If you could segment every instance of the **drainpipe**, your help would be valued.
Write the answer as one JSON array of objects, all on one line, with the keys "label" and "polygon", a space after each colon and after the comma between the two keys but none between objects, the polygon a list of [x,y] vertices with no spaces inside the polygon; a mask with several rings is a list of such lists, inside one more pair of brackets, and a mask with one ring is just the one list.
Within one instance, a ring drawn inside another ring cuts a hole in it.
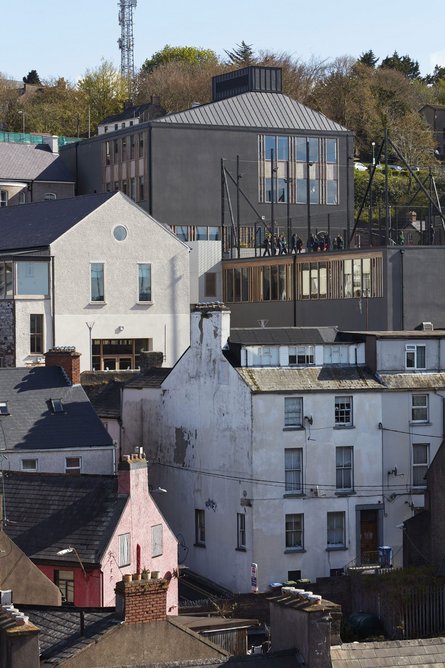
[{"label": "drainpipe", "polygon": [[400,264],[401,270],[401,330],[404,330],[405,326],[404,315],[404,250],[400,250],[401,262],[401,266]]},{"label": "drainpipe", "polygon": [[55,279],[54,272],[55,274],[54,261],[54,256],[51,256],[51,299],[50,299],[52,315],[52,346],[56,346],[55,335]]}]

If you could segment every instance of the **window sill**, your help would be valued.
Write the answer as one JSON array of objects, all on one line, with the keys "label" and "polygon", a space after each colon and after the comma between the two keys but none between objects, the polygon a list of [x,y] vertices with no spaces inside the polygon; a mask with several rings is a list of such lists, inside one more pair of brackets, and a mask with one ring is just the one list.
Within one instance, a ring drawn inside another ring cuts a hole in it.
[{"label": "window sill", "polygon": [[108,303],[105,301],[90,301],[89,304],[91,306],[100,306],[105,305]]},{"label": "window sill", "polygon": [[333,427],[333,429],[341,430],[342,429],[355,429],[355,425],[351,424],[335,424]]},{"label": "window sill", "polygon": [[295,426],[287,426],[283,427],[283,431],[303,431],[306,429],[301,425]]},{"label": "window sill", "polygon": [[335,493],[336,496],[341,497],[347,496],[356,495],[356,491],[353,489],[349,489],[351,490],[336,490]]},{"label": "window sill", "polygon": [[432,423],[428,420],[424,421],[411,421],[410,420],[409,425],[414,426],[420,425],[425,426],[432,426]]},{"label": "window sill", "polygon": [[326,551],[330,552],[331,551],[347,551],[348,548],[345,546],[328,546],[326,549]]},{"label": "window sill", "polygon": [[12,295],[5,298],[6,299],[13,299],[13,298],[17,301],[18,300],[27,300],[31,301],[44,300],[49,299],[49,295],[47,294],[40,294],[36,295],[36,294],[29,295],[19,294],[21,295],[16,294],[14,297]]},{"label": "window sill", "polygon": [[194,547],[202,548],[206,548],[206,544],[204,543],[194,543]]},{"label": "window sill", "polygon": [[294,548],[287,548],[284,550],[284,554],[293,554],[304,553],[307,551],[302,547],[300,548],[296,547]]},{"label": "window sill", "polygon": [[142,301],[138,300],[136,303],[137,305],[144,306],[150,306],[154,304],[155,303],[151,300],[146,300]]},{"label": "window sill", "polygon": [[244,554],[247,550],[246,547],[237,547],[236,546],[235,551],[244,552]]}]

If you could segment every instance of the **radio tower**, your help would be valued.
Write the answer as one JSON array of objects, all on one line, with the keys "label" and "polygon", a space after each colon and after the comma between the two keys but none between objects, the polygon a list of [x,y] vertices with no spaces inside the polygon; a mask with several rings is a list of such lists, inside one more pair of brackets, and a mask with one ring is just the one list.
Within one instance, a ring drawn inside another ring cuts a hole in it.
[{"label": "radio tower", "polygon": [[134,47],[133,24],[133,10],[137,5],[137,0],[119,0],[119,12],[118,16],[121,29],[121,36],[118,40],[119,49],[121,50],[121,75],[126,79],[128,88],[128,98],[132,100],[132,89],[134,74]]}]

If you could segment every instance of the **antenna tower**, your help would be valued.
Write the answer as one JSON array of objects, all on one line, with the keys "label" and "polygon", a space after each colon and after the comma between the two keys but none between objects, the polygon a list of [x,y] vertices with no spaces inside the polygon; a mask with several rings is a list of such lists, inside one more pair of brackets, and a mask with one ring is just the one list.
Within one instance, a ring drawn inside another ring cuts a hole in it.
[{"label": "antenna tower", "polygon": [[137,4],[137,0],[120,0],[118,4],[119,8],[119,12],[118,17],[121,28],[121,36],[118,40],[119,49],[121,50],[121,75],[126,79],[128,87],[128,98],[132,99],[132,87],[134,75],[134,47],[133,24],[133,11]]}]

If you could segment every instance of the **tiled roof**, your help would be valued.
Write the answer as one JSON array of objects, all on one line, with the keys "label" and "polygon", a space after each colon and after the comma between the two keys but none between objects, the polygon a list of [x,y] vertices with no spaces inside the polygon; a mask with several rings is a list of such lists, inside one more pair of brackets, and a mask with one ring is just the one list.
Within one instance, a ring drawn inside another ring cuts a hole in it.
[{"label": "tiled roof", "polygon": [[162,383],[169,374],[172,368],[162,367],[154,367],[137,375],[126,383],[125,387],[136,389],[139,388],[160,388]]},{"label": "tiled roof", "polygon": [[104,193],[57,200],[39,202],[23,205],[0,208],[0,252],[30,248],[45,248],[79,222],[111,198],[120,195],[119,193]]},{"label": "tiled roof", "polygon": [[368,368],[355,366],[304,367],[299,368],[279,367],[254,367],[236,369],[253,393],[268,392],[274,392],[278,393],[289,392],[322,391],[364,391],[377,390],[382,391],[383,387]]},{"label": "tiled roof", "polygon": [[0,180],[27,181],[67,182],[74,183],[75,179],[60,156],[52,152],[46,144],[24,144],[4,142],[0,142]]},{"label": "tiled roof", "polygon": [[266,344],[275,345],[296,345],[332,343],[335,341],[338,334],[338,328],[334,327],[268,327],[246,328],[232,328],[230,332],[229,342],[244,345],[262,345]]},{"label": "tiled roof", "polygon": [[362,643],[349,643],[331,648],[331,654],[332,668],[371,668],[375,667],[386,668],[393,668],[401,666],[408,668],[442,668],[445,664],[445,637],[399,641],[370,642]]},{"label": "tiled roof", "polygon": [[152,122],[153,127],[159,124],[172,124],[254,128],[268,130],[277,130],[326,132],[341,133],[350,131],[318,112],[280,93],[247,92],[242,94],[214,102],[194,107],[181,112],[169,114]]},{"label": "tiled roof", "polygon": [[[37,367],[33,368],[0,368],[0,401],[6,401],[9,415],[1,415],[0,447],[10,450],[30,451],[38,449],[52,450],[64,448],[85,448],[112,445],[112,440],[94,410],[81,385],[69,385],[66,376],[60,367]],[[64,411],[56,414],[52,412],[51,399],[61,399]]]},{"label": "tiled roof", "polygon": [[57,555],[57,552],[70,546],[75,546],[84,565],[100,563],[106,548],[116,527],[128,497],[117,493],[117,477],[89,475],[69,476],[56,474],[9,472],[3,474],[3,489],[5,509],[5,530],[9,536],[27,556],[33,559],[47,559],[58,562],[70,562],[77,560],[73,554]]},{"label": "tiled roof", "polygon": [[381,373],[380,377],[388,390],[432,390],[440,388],[445,388],[445,373]]},{"label": "tiled roof", "polygon": [[70,658],[89,645],[97,642],[102,634],[114,626],[120,625],[120,621],[115,615],[115,609],[89,610],[83,611],[84,631],[81,635],[80,620],[81,611],[65,608],[49,607],[21,606],[20,610],[26,613],[32,622],[40,629],[39,640],[41,659],[45,660],[45,665],[52,665],[57,666],[62,661]]}]

